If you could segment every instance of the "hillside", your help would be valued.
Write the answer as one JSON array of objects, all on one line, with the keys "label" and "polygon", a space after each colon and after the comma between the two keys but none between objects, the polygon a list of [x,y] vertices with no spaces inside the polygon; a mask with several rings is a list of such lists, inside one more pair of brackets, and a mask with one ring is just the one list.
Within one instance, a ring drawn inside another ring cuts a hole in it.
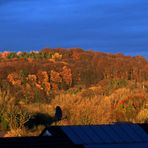
[{"label": "hillside", "polygon": [[141,56],[132,57],[121,54],[113,54],[91,51],[85,51],[79,48],[69,48],[71,49],[57,48],[54,49],[46,48],[39,51],[25,52],[0,52],[0,124],[1,130],[15,131],[13,135],[28,135],[24,129],[24,123],[29,120],[31,115],[37,113],[42,113],[47,114],[52,117],[54,114],[54,110],[57,105],[60,105],[63,111],[64,119],[56,124],[58,125],[97,124],[105,124],[115,122],[148,122],[148,61]]}]

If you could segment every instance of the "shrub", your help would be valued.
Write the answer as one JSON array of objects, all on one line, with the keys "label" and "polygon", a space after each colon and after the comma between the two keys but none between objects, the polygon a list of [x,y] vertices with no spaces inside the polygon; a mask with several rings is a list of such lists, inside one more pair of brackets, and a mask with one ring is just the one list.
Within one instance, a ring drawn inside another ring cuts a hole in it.
[{"label": "shrub", "polygon": [[85,99],[86,98],[93,98],[95,95],[94,91],[91,89],[85,89],[87,90],[83,90],[81,93],[81,97]]},{"label": "shrub", "polygon": [[[70,94],[59,94],[61,95],[54,97],[56,98],[52,100],[51,103],[52,106],[57,106],[57,105],[61,106],[62,109],[65,114],[64,116],[68,118],[65,119],[67,120],[67,124],[76,125],[82,125],[99,124],[110,123],[111,121],[111,107],[110,100],[107,98],[106,98],[95,96],[94,97],[85,99],[83,98],[78,94],[75,96],[74,96]],[[62,125],[62,120],[61,123]],[[65,125],[65,122],[64,123]]]},{"label": "shrub", "polygon": [[114,115],[116,116],[116,120],[119,121],[123,120],[126,121],[131,121],[131,122],[135,120],[133,119],[135,119],[137,115],[144,106],[145,104],[145,97],[143,95],[135,94],[136,95],[132,95],[127,97],[123,99],[118,102],[116,107],[114,111]]},{"label": "shrub", "polygon": [[15,129],[19,128],[22,129],[24,125],[25,122],[29,120],[30,114],[25,110],[21,109],[17,106],[9,106],[9,107],[5,113],[3,115],[4,118],[7,122],[10,129]]},{"label": "shrub", "polygon": [[4,115],[0,115],[0,119],[1,127],[2,130],[7,130],[8,128],[8,123],[3,116]]},{"label": "shrub", "polygon": [[138,114],[136,118],[136,122],[141,123],[148,123],[148,109],[142,109]]},{"label": "shrub", "polygon": [[8,59],[12,59],[17,57],[16,53],[14,52],[10,52],[10,53],[7,57]]},{"label": "shrub", "polygon": [[106,95],[110,95],[113,91],[114,90],[119,88],[126,87],[128,83],[128,81],[124,79],[114,79],[110,81],[109,80],[106,90],[105,94],[106,92]]},{"label": "shrub", "polygon": [[0,118],[1,124],[4,128],[8,129],[6,128],[14,129],[19,128],[23,128],[23,124],[29,119],[29,113],[25,110],[24,110],[19,106],[16,104],[16,98],[14,98],[14,97],[10,95],[9,91],[1,91],[0,89]]}]

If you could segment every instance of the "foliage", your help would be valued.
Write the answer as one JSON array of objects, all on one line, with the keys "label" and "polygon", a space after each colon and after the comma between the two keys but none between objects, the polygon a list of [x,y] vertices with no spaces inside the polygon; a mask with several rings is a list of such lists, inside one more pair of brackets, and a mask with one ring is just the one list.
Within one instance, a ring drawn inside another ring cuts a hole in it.
[{"label": "foliage", "polygon": [[29,119],[29,113],[26,111],[20,108],[16,103],[16,99],[10,95],[8,91],[0,91],[0,117],[1,121],[0,119],[3,128],[5,129],[10,128],[10,129],[23,128],[24,123]]},{"label": "foliage", "polygon": [[144,108],[146,98],[145,100],[145,97],[143,95],[135,94],[136,95],[128,96],[125,98],[119,101],[116,106],[114,110],[114,112],[113,112],[116,117],[115,117],[117,121],[132,121],[130,122],[134,121],[134,120],[138,114],[142,109],[143,108]]},{"label": "foliage", "polygon": [[[22,52],[12,52],[6,51],[0,53],[0,123],[3,128],[12,130],[15,129],[19,134],[19,129],[23,128],[23,124],[28,118],[30,114],[28,108],[23,106],[30,106],[32,110],[37,108],[35,104],[38,104],[39,106],[46,105],[50,106],[49,114],[53,115],[55,106],[60,105],[63,109],[64,119],[58,123],[59,125],[64,124],[105,124],[118,121],[143,122],[147,122],[148,86],[148,61],[142,57],[139,56],[135,57],[125,56],[122,54],[112,54],[90,51],[85,51],[79,48],[72,48],[68,49],[60,48],[45,48],[40,51]],[[43,112],[47,109],[44,107],[38,109],[38,112]],[[20,105],[21,102],[26,105]]]},{"label": "foliage", "polygon": [[114,79],[109,81],[107,86],[105,94],[106,93],[108,95],[112,93],[113,91],[114,90],[119,88],[126,87],[128,83],[127,80],[123,79]]},{"label": "foliage", "polygon": [[12,59],[17,57],[17,56],[15,52],[11,52],[7,57],[8,59]]}]

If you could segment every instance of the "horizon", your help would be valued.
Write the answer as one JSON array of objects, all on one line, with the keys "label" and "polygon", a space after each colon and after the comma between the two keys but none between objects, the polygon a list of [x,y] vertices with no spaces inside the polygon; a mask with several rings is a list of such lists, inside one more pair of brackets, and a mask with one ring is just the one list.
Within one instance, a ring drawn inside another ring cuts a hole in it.
[{"label": "horizon", "polygon": [[0,5],[0,51],[26,51],[39,50],[46,47],[53,48],[73,48],[77,47],[86,50],[90,50],[108,53],[123,53],[124,55],[135,56],[139,55],[148,58],[148,49],[147,51],[148,44],[147,39],[148,41],[148,19],[148,1],[142,0],[120,0],[122,1],[114,0],[99,1],[97,0],[91,1],[87,0],[83,1],[73,0],[68,1],[64,0],[51,1],[45,0],[44,1],[38,0],[39,1],[32,0],[28,1],[24,0],[1,0]]},{"label": "horizon", "polygon": [[[21,53],[25,52],[28,53],[35,52],[39,52],[44,49],[55,49],[62,48],[66,50],[67,50],[75,48],[79,48],[80,47],[74,47],[68,48],[58,47],[54,48],[53,46],[53,48],[47,47],[43,48],[42,48],[38,50],[27,50],[29,51],[24,50],[20,51],[21,50],[18,51],[14,50],[10,51],[12,50],[5,50],[1,51],[0,49],[0,54],[3,52],[11,52],[9,53],[13,52],[11,53],[23,52]],[[131,56],[129,57],[134,57],[141,56],[146,60],[148,60],[148,57],[147,57],[140,55],[130,55],[119,52],[115,53],[100,51],[91,49],[85,50],[87,49],[80,48],[81,49],[85,52],[86,51],[99,52],[107,54],[121,54],[126,57]]]}]

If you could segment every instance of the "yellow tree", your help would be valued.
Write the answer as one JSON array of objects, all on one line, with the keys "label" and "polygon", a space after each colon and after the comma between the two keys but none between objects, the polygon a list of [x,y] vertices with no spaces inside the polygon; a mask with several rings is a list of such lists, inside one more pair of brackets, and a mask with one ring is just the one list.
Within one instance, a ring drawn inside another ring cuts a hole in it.
[{"label": "yellow tree", "polygon": [[70,68],[66,66],[65,67],[64,65],[63,70],[61,73],[63,79],[65,83],[69,86],[73,85],[72,84],[72,73]]},{"label": "yellow tree", "polygon": [[59,89],[58,88],[58,86],[62,81],[62,77],[61,79],[60,73],[53,70],[51,70],[50,76],[50,80],[52,84],[52,88],[55,90]]},{"label": "yellow tree", "polygon": [[7,79],[10,84],[15,85],[21,85],[21,80],[19,74],[15,72],[11,72],[13,73],[8,74]]}]

